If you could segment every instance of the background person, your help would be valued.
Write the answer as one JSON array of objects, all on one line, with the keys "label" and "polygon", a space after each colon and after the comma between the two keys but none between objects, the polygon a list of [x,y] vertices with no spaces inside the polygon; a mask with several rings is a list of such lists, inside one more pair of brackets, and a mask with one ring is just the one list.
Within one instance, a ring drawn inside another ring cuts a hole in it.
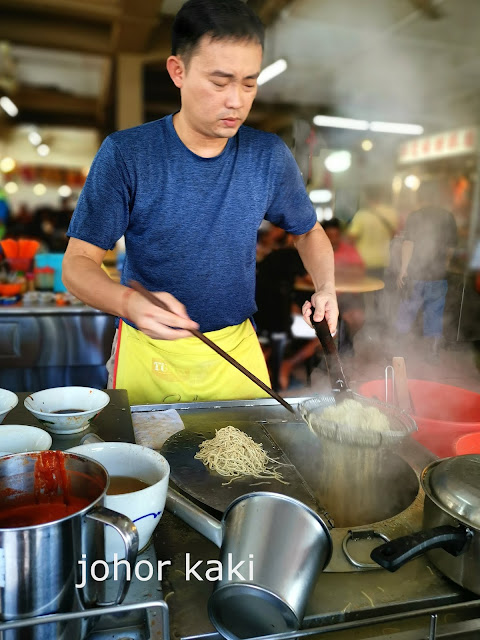
[{"label": "background person", "polygon": [[284,239],[284,245],[271,251],[257,266],[256,291],[256,297],[257,311],[254,317],[258,335],[268,338],[268,347],[265,351],[270,373],[273,389],[277,390],[287,388],[280,383],[280,371],[287,343],[290,337],[290,329],[292,322],[292,307],[294,300],[294,286],[297,278],[306,275],[306,271],[298,252],[293,243],[295,237],[288,233]]},{"label": "background person", "polygon": [[389,204],[389,198],[384,187],[376,186],[370,186],[365,189],[365,206],[359,209],[353,218],[347,231],[348,237],[352,239],[364,263],[368,275],[383,279],[384,271],[389,263],[389,250],[390,242],[395,234],[398,224],[397,212]]},{"label": "background person", "polygon": [[[306,269],[312,276],[316,293],[302,306],[305,320],[309,320],[313,300],[318,321],[325,316],[333,333],[338,314],[333,279],[333,251],[318,222],[293,156],[283,142],[274,135],[242,126],[252,106],[262,63],[264,31],[259,19],[242,0],[187,0],[173,21],[172,54],[167,61],[167,71],[181,95],[181,111],[162,119],[108,136],[96,155],[68,230],[70,239],[63,263],[63,282],[74,295],[85,302],[121,318],[112,353],[112,387],[127,388],[131,404],[260,397],[258,387],[188,332],[197,327],[265,382],[269,382],[266,366],[251,320],[255,310],[255,261],[257,230],[264,219],[295,235],[295,242]],[[125,259],[120,283],[112,282],[100,267],[104,256],[123,235],[125,239]],[[171,311],[161,310],[127,285],[135,279],[168,305]]]},{"label": "background person", "polygon": [[[398,218],[396,212],[390,204],[390,193],[382,186],[373,185],[367,187],[364,194],[365,206],[358,210],[354,216],[347,231],[349,237],[354,243],[365,265],[367,276],[378,278],[385,281],[385,269],[389,266],[390,254],[390,243],[396,232],[398,225]],[[375,291],[372,298],[374,318],[381,325],[388,323],[387,309],[385,308],[383,291]]]},{"label": "background person", "polygon": [[[341,221],[337,218],[333,218],[327,221],[322,222],[322,226],[332,245],[334,256],[335,274],[360,275],[365,273],[364,263],[357,250],[343,238]],[[353,352],[353,337],[365,323],[365,307],[363,294],[343,293],[338,295],[338,304],[343,325],[342,338],[339,342],[339,349],[343,355]],[[321,348],[318,339],[314,338],[306,343],[297,351],[282,362],[279,375],[279,389],[284,390],[289,387],[291,375],[294,369],[320,352]],[[304,276],[304,281],[310,282],[310,276],[297,272],[297,278]]]},{"label": "background person", "polygon": [[[324,221],[322,225],[332,245],[334,255],[335,275],[348,275],[352,276],[365,274],[365,265],[363,260],[356,248],[345,240],[340,220],[335,217],[328,221]],[[340,293],[338,297],[339,310],[345,330],[339,338],[342,353],[353,352],[353,337],[363,326],[365,322],[365,305],[363,293]]]},{"label": "background person", "polygon": [[425,182],[420,185],[417,195],[420,209],[411,213],[407,219],[402,246],[400,271],[397,282],[398,288],[404,293],[398,309],[396,328],[401,337],[406,336],[410,331],[420,309],[423,309],[423,334],[427,342],[428,354],[433,361],[438,359],[440,343],[443,333],[443,315],[447,290],[447,265],[457,241],[457,229],[453,214],[441,206],[443,189],[439,182]]}]

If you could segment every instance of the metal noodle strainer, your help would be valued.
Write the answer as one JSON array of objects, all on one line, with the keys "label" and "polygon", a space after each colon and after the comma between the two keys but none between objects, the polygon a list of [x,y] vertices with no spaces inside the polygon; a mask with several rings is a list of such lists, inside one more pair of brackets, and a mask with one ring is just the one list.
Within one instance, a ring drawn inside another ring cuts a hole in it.
[{"label": "metal noodle strainer", "polygon": [[310,398],[299,404],[299,410],[302,417],[316,436],[325,437],[341,443],[375,448],[383,446],[392,447],[399,443],[408,435],[417,430],[416,422],[405,412],[393,406],[370,399],[351,391],[348,397],[358,402],[365,408],[376,408],[387,417],[389,428],[385,430],[377,430],[361,428],[353,422],[336,422],[322,417],[324,410],[328,407],[341,404],[342,400],[339,396],[329,395],[323,395]]},{"label": "metal noodle strainer", "polygon": [[[298,405],[302,417],[317,436],[325,437],[341,443],[376,448],[383,446],[391,447],[397,444],[408,435],[417,430],[416,422],[404,411],[398,408],[360,395],[350,389],[344,373],[342,364],[334,341],[331,335],[325,318],[320,322],[313,321],[313,309],[312,312],[312,323],[322,346],[333,393],[308,399]],[[367,409],[375,409],[381,412],[388,420],[388,428],[380,430],[360,427],[352,415],[352,421],[348,420],[340,422],[323,417],[324,409],[335,405],[340,406],[346,400],[355,400]]]}]

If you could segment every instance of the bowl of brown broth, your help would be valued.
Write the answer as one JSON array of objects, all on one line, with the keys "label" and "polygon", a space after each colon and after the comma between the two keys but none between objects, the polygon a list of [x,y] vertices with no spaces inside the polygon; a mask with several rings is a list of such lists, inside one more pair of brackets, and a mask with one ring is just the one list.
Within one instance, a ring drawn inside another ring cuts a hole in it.
[{"label": "bowl of brown broth", "polygon": [[44,390],[30,394],[24,401],[24,405],[29,412],[36,417],[45,429],[56,434],[70,434],[80,432],[87,428],[92,420],[109,404],[110,398],[106,392],[94,388],[75,386],[59,387]]},{"label": "bowl of brown broth", "polygon": [[[131,443],[117,442],[101,442],[81,445],[71,448],[69,452],[92,458],[103,465],[109,474],[109,483],[106,493],[105,506],[126,516],[136,524],[139,536],[139,551],[143,550],[148,544],[164,510],[169,480],[170,468],[166,459],[155,450]],[[109,527],[105,532],[105,558],[108,563],[113,561],[124,557],[124,547],[119,535]]]}]

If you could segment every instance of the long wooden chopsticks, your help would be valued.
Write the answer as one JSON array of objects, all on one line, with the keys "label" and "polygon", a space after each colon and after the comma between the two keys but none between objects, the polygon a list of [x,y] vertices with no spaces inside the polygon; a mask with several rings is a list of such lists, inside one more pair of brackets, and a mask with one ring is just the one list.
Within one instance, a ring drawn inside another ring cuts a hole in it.
[{"label": "long wooden chopsticks", "polygon": [[[197,329],[191,329],[190,332],[196,337],[206,344],[241,372],[292,413],[296,416],[294,408],[276,392],[268,386],[222,349]],[[171,312],[167,305],[165,304],[139,283],[135,281],[130,281],[129,286],[147,299],[153,304],[167,311]]]}]

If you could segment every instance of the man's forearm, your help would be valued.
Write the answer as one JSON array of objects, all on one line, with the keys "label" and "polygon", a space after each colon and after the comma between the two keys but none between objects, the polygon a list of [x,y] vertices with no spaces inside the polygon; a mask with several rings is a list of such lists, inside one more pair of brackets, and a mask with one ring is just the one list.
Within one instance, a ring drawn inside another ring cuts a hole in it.
[{"label": "man's forearm", "polygon": [[335,291],[334,276],[334,263],[333,250],[330,241],[321,227],[315,227],[311,231],[297,238],[295,244],[304,265],[311,277],[316,291],[318,291],[323,288],[328,288]]},{"label": "man's forearm", "polygon": [[113,281],[101,267],[88,257],[80,255],[73,255],[64,260],[63,269],[63,281],[68,290],[79,299],[90,306],[113,315],[128,317],[128,299],[132,290],[120,284]]}]

